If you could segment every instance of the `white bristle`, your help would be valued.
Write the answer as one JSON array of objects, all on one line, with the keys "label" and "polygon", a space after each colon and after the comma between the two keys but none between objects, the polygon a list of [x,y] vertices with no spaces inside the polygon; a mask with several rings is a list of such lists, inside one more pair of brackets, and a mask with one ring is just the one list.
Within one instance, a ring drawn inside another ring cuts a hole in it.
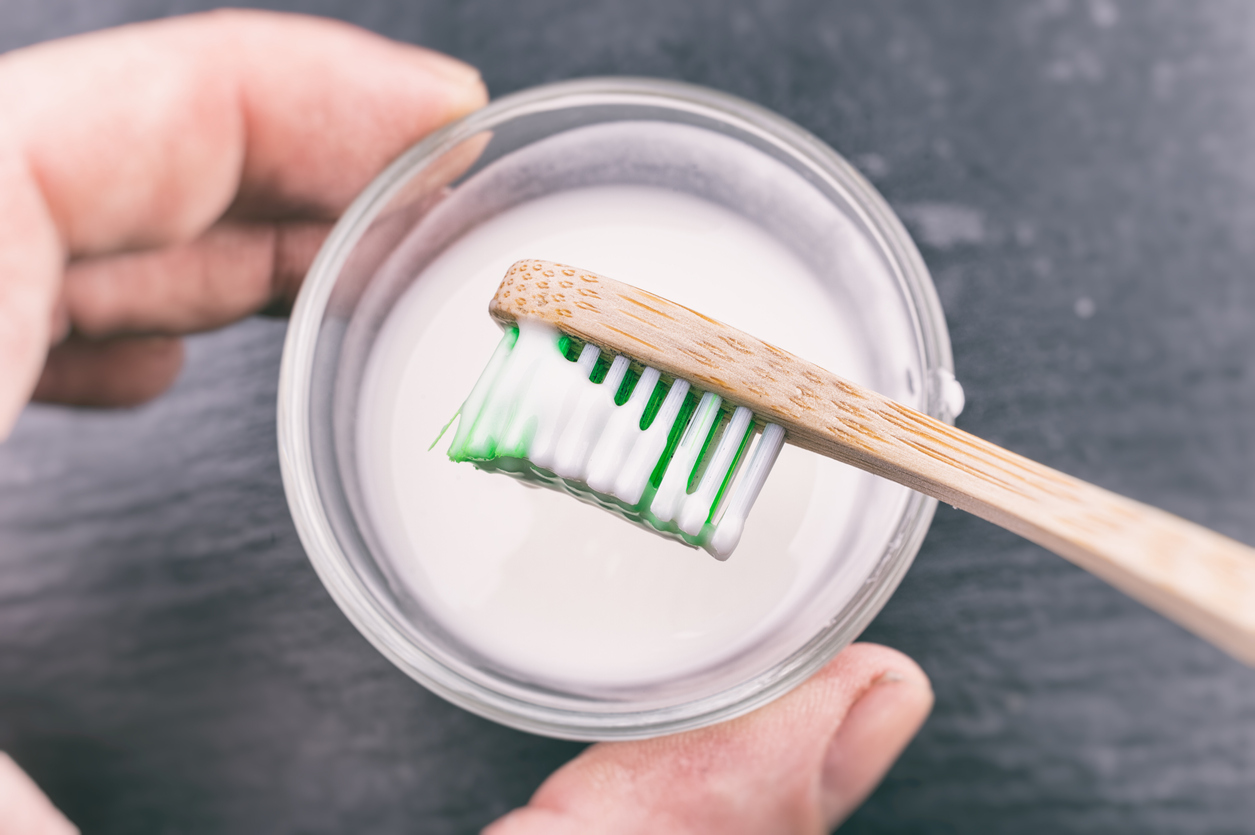
[{"label": "white bristle", "polygon": [[667,439],[689,389],[689,383],[684,380],[675,380],[649,428],[640,435],[624,463],[616,479],[612,494],[627,504],[635,504],[640,501],[650,477],[666,447]]},{"label": "white bristle", "polygon": [[[491,394],[492,399],[497,402],[508,402],[540,396],[530,385],[534,367],[544,361],[545,353],[542,347],[520,339],[516,343],[499,374]],[[471,427],[469,443],[480,444],[484,438],[494,437],[500,438],[507,433],[510,421],[518,410],[508,411],[492,408],[483,408]]]},{"label": "white bristle", "polygon": [[667,522],[676,518],[686,497],[689,481],[706,441],[718,418],[721,399],[715,394],[707,392],[702,397],[665,471],[660,485],[649,510],[661,521]]},{"label": "white bristle", "polygon": [[537,344],[539,350],[545,351],[546,360],[529,369],[528,394],[535,406],[526,410],[519,409],[519,419],[527,420],[530,414],[548,413],[553,419],[538,422],[527,456],[534,464],[544,469],[552,470],[559,445],[571,418],[573,409],[587,383],[600,351],[596,346],[585,345],[577,362],[573,365],[552,348],[549,340],[525,338],[526,332],[520,327],[519,343]]},{"label": "white bristle", "polygon": [[458,426],[451,444],[451,448],[459,448],[465,445],[475,424],[484,413],[484,406],[491,393],[495,394],[497,381],[505,367],[515,355],[507,339],[502,339],[498,345],[484,371],[460,409],[459,414]]},{"label": "white bristle", "polygon": [[[602,434],[606,424],[616,407],[614,397],[630,362],[626,357],[620,356],[613,361],[604,381],[581,391],[557,446],[553,461],[552,472],[563,478],[580,481],[585,481],[592,452]],[[581,353],[581,366],[585,352]]]},{"label": "white bristle", "polygon": [[765,429],[745,468],[743,476],[735,486],[716,527],[708,549],[717,559],[725,559],[732,553],[740,539],[748,513],[760,493],[784,443],[784,429],[775,424],[768,424]]},{"label": "white bristle", "polygon": [[608,388],[612,400],[616,395],[630,365],[630,359],[622,355],[618,355],[613,361],[601,385]]},{"label": "white bristle", "polygon": [[582,349],[576,364],[581,375],[586,379],[590,377],[598,359],[600,354],[600,349],[596,346],[590,343],[586,343]]},{"label": "white bristle", "polygon": [[[540,370],[552,361],[544,346],[535,344],[532,340],[524,340],[520,337],[515,353],[517,360],[507,370],[516,376],[515,382],[518,387],[517,404],[513,410],[503,410],[502,418],[506,423],[499,435],[499,446],[504,449],[518,448],[530,435],[534,436],[537,431],[536,413],[547,398],[560,397],[566,389],[561,378]],[[536,449],[535,437],[530,447]],[[508,402],[503,395],[500,401]]]},{"label": "white bristle", "polygon": [[694,536],[698,535],[709,517],[717,495],[751,426],[752,413],[747,407],[737,407],[714,453],[710,458],[701,480],[695,491],[686,498],[677,517],[677,524],[680,530]]},{"label": "white bristle", "polygon": [[641,433],[639,426],[641,417],[658,382],[660,374],[657,369],[646,368],[642,373],[629,399],[612,414],[590,458],[587,477],[588,486],[599,493],[614,494],[615,477],[623,468],[633,445]]}]

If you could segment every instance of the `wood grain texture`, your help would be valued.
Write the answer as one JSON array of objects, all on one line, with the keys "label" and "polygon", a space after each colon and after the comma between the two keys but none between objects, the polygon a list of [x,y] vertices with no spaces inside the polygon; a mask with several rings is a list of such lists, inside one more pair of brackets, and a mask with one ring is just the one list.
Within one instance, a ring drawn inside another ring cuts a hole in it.
[{"label": "wood grain texture", "polygon": [[531,259],[512,265],[489,306],[491,315],[502,323],[535,318],[611,352],[621,353],[753,410],[758,418],[783,425],[788,442],[885,477],[1002,526],[1065,557],[1246,663],[1255,667],[1255,550],[1200,526],[1043,466],[851,383],[807,361],[685,307],[629,285],[567,265]]}]

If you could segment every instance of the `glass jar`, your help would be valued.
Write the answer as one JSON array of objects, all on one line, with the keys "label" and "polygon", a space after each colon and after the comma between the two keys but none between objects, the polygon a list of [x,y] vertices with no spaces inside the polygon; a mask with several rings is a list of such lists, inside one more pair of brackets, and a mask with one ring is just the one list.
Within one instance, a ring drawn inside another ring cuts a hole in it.
[{"label": "glass jar", "polygon": [[383,543],[371,517],[359,457],[362,387],[372,349],[389,315],[423,270],[470,231],[517,206],[576,189],[616,184],[671,189],[726,208],[771,234],[806,265],[838,303],[851,307],[878,391],[943,420],[952,421],[960,405],[944,317],[928,272],[904,228],[880,195],[838,154],[802,129],[765,109],[707,89],[659,80],[608,78],[550,84],[503,98],[419,142],[382,173],[351,206],[329,237],[306,280],[294,311],[284,352],[278,406],[278,435],[284,483],[295,524],[313,565],[336,602],[367,639],[404,672],[456,705],[509,726],[552,736],[584,740],[640,738],[690,729],[732,718],[778,697],[812,674],[858,635],[888,600],[915,556],[933,516],[936,501],[867,475],[857,523],[842,545],[864,556],[820,574],[767,636],[742,652],[672,680],[598,690],[534,678],[474,651],[398,581],[397,554]]}]

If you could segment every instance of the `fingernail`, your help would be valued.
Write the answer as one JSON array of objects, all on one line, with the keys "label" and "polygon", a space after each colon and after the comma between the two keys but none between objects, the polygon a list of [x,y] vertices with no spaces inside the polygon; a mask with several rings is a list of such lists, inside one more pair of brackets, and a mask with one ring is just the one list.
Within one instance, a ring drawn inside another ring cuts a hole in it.
[{"label": "fingernail", "polygon": [[871,794],[902,751],[918,731],[932,706],[933,696],[927,685],[896,670],[888,670],[875,679],[850,710],[829,744],[821,779],[823,812],[832,826],[845,819]]},{"label": "fingernail", "polygon": [[451,82],[463,85],[471,85],[480,82],[480,72],[475,67],[460,60],[439,52],[424,49],[424,58],[427,68],[436,75]]},{"label": "fingernail", "polygon": [[444,121],[451,121],[483,107],[487,101],[487,91],[478,70],[472,66],[444,54],[424,49],[424,66],[429,73],[444,82],[447,86],[444,92],[445,110],[443,117]]}]

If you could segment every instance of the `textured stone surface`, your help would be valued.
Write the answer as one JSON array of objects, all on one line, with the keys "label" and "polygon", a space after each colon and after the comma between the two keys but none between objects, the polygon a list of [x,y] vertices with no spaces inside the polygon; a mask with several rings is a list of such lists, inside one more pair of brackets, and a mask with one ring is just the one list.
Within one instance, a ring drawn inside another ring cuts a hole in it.
[{"label": "textured stone surface", "polygon": [[[494,95],[564,77],[615,73],[674,77],[743,95],[796,120],[854,160],[906,219],[932,269],[952,327],[958,373],[969,395],[961,426],[1038,460],[1255,543],[1255,278],[1255,168],[1247,161],[1255,142],[1255,8],[1242,0],[1055,0],[856,3],[791,0],[427,1],[316,0],[275,5],[344,17],[389,35],[447,50],[482,67]],[[190,365],[174,392],[148,408],[115,415],[32,408],[0,453],[0,740],[87,832],[467,832],[520,801],[578,747],[511,732],[453,709],[408,681],[362,641],[324,593],[296,541],[279,482],[272,418],[282,324],[254,322],[194,341]],[[1250,831],[1255,814],[1255,675],[1042,550],[943,507],[913,571],[867,635],[912,653],[935,680],[937,711],[876,795],[847,826],[848,832],[1127,832]],[[0,47],[203,6],[190,0],[2,0]]]}]

